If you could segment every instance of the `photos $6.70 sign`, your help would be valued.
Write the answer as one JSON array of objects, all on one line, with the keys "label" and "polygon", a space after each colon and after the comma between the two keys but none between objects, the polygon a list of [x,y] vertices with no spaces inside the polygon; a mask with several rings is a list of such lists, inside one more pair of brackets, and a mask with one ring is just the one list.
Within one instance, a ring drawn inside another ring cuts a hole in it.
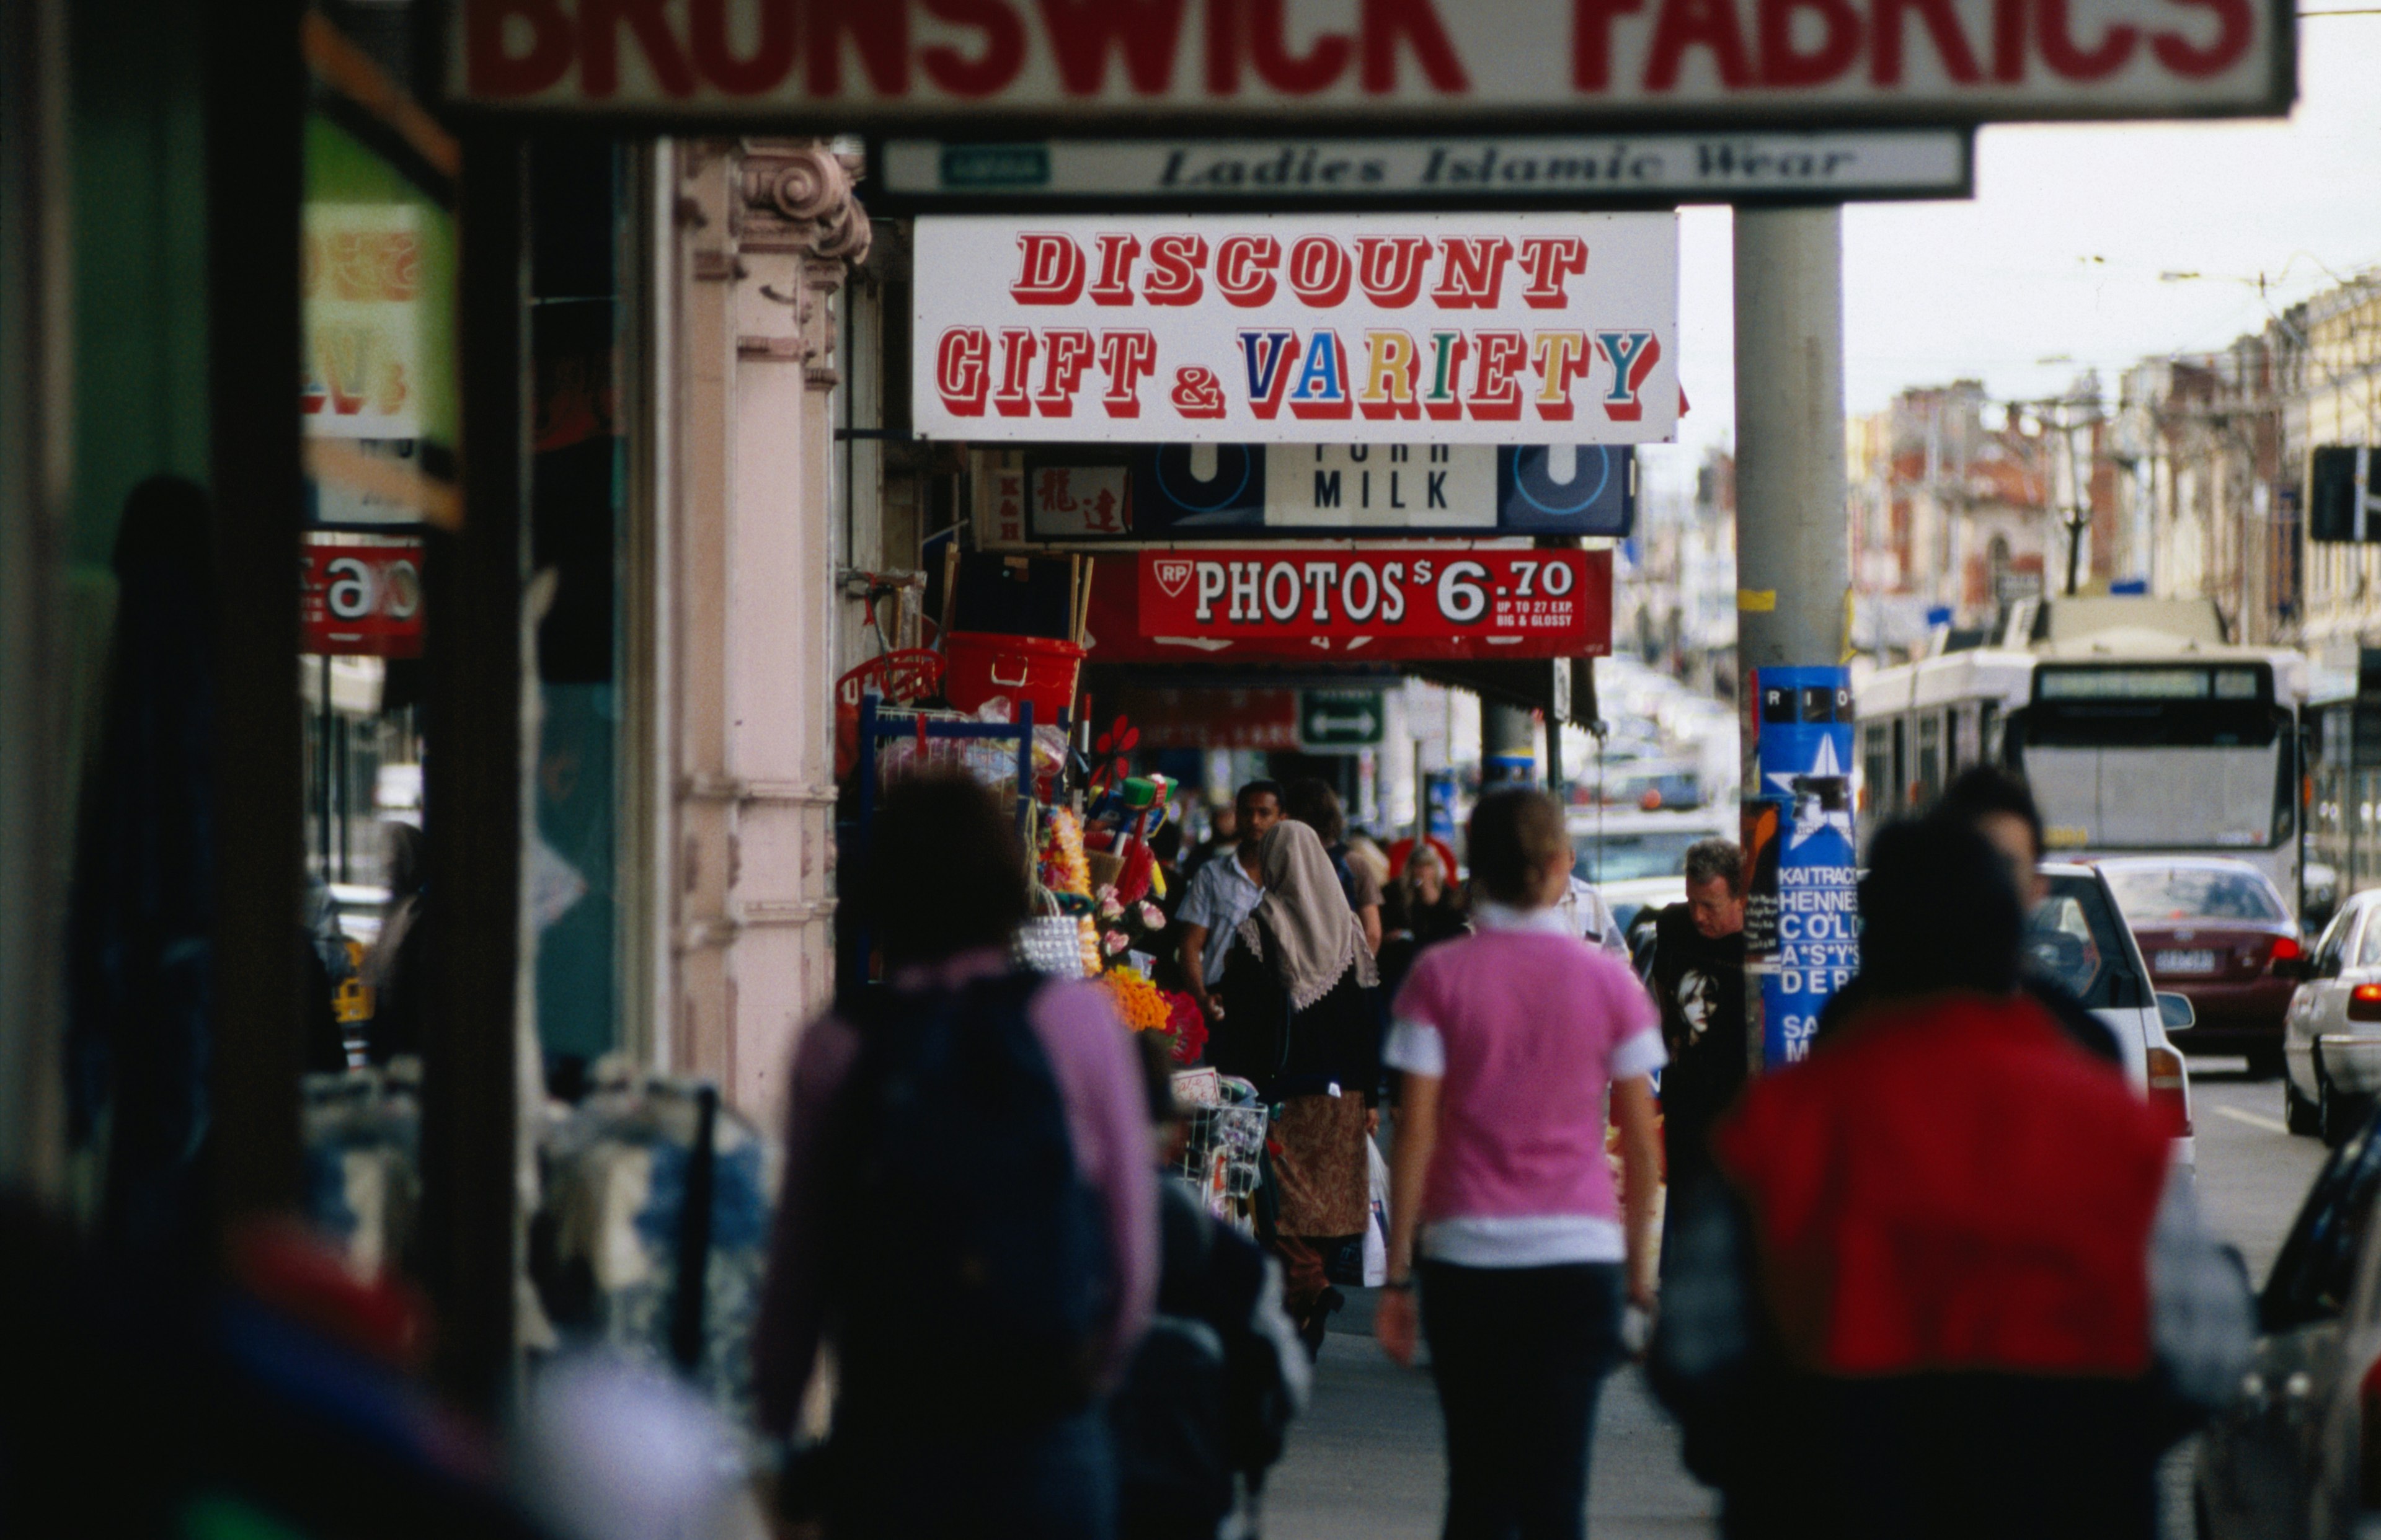
[{"label": "photos $6.70 sign", "polygon": [[1610,650],[1611,552],[1381,544],[1291,549],[1251,547],[1140,552],[1136,563],[1104,560],[1098,565],[1089,613],[1095,656],[1109,663],[1193,659],[1302,661],[1329,655],[1364,661],[1605,656]]},{"label": "photos $6.70 sign", "polygon": [[1667,214],[919,219],[916,228],[913,421],[924,435],[973,441],[1630,443],[1667,441],[1679,417],[1676,218]]}]

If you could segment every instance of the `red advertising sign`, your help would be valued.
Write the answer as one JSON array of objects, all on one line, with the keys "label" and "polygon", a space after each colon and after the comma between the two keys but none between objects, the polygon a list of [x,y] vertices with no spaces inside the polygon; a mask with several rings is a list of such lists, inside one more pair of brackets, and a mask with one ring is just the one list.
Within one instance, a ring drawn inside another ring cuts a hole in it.
[{"label": "red advertising sign", "polygon": [[1134,687],[1117,691],[1099,703],[1127,716],[1140,734],[1143,749],[1294,749],[1300,747],[1298,691],[1287,689],[1185,689]]},{"label": "red advertising sign", "polygon": [[1094,660],[1381,660],[1593,656],[1609,653],[1612,562],[1608,551],[1374,545],[1291,550],[1270,548],[1142,552],[1136,568],[1104,560],[1098,568],[1091,611]]},{"label": "red advertising sign", "polygon": [[303,548],[301,573],[304,651],[311,654],[339,654],[402,658],[419,657],[421,652],[421,544],[411,541],[310,544]]}]

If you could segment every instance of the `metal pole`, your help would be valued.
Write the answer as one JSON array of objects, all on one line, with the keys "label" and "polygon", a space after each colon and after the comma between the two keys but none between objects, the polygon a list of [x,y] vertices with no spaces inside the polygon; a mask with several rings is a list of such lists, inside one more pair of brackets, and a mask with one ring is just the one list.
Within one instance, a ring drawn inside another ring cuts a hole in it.
[{"label": "metal pole", "polygon": [[[1740,690],[1752,703],[1740,719],[1752,723],[1759,709],[1758,678],[1780,669],[1837,670],[1846,658],[1849,578],[1843,374],[1840,209],[1830,207],[1737,211],[1734,219]],[[1764,1064],[1764,957],[1773,958],[1777,900],[1773,878],[1752,883],[1747,926],[1748,1055],[1756,1072]],[[1765,776],[1758,737],[1747,734],[1742,793],[1749,831],[1762,815],[1793,816],[1793,803],[1760,802],[1783,789]],[[1789,721],[1809,721],[1798,685]],[[1773,754],[1788,739],[1810,736],[1765,732]]]}]

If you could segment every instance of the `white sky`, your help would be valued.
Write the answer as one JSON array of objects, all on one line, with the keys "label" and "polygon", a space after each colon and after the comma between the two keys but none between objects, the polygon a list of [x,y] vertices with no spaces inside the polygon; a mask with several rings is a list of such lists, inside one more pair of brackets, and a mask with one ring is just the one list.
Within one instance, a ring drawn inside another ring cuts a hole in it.
[{"label": "white sky", "polygon": [[[2300,39],[2301,100],[2289,121],[1988,128],[1978,136],[1975,199],[1962,202],[1851,204],[1845,216],[1846,408],[1856,414],[1879,410],[1903,387],[1977,376],[1996,399],[2057,395],[2091,366],[2112,396],[2122,369],[2144,357],[2210,351],[2264,325],[2269,312],[2255,286],[2262,272],[2277,308],[2381,261],[2381,14],[2303,20]],[[1645,468],[1655,485],[1681,485],[1705,446],[1733,439],[1730,213],[1723,208],[1691,208],[1681,213],[1681,378],[1692,404],[1677,446],[1648,448]],[[2370,4],[2372,0],[2310,0],[2309,8]],[[2160,282],[2172,270],[2205,274],[2199,281]]]}]

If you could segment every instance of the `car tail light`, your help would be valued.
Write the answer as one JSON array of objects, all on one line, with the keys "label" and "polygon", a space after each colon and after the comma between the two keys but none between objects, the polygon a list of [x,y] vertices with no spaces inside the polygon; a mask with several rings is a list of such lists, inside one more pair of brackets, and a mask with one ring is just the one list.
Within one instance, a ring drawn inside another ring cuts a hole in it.
[{"label": "car tail light", "polygon": [[2381,1021],[2381,984],[2364,984],[2354,986],[2350,992],[2346,1009],[2346,1017],[2352,1021]]},{"label": "car tail light", "polygon": [[2276,938],[2269,955],[2269,960],[2276,962],[2294,960],[2302,956],[2302,947],[2297,939],[2288,936]]},{"label": "car tail light", "polygon": [[2188,1081],[2181,1055],[2168,1046],[2149,1048],[2146,1057],[2148,1098],[2153,1110],[2159,1115],[2170,1138],[2187,1137],[2192,1133],[2188,1099]]}]

